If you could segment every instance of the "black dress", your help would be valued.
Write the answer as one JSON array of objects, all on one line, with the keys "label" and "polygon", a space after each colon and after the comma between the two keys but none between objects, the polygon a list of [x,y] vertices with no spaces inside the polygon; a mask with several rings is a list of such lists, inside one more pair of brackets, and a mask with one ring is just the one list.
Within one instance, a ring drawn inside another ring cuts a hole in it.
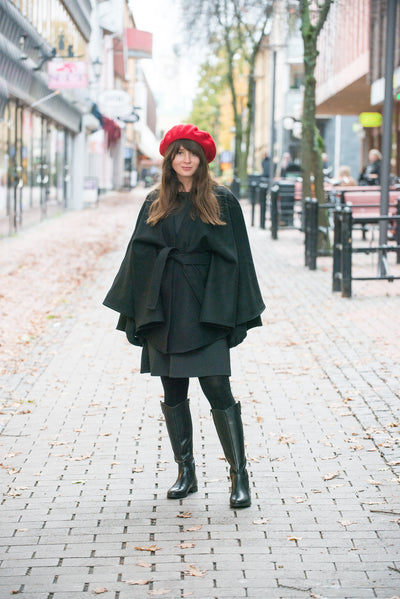
[{"label": "black dress", "polygon": [[157,376],[195,377],[230,373],[229,349],[243,340],[248,329],[262,325],[261,314],[265,307],[258,284],[243,216],[239,202],[228,189],[217,185],[214,191],[220,206],[223,225],[213,225],[205,223],[192,213],[190,194],[179,193],[180,207],[176,212],[152,226],[147,223],[150,206],[158,196],[158,191],[151,192],[143,205],[121,266],[103,303],[120,314],[117,329],[125,332],[129,343],[143,347],[141,370]]},{"label": "black dress", "polygon": [[[229,348],[225,337],[214,342],[193,350],[179,353],[163,353],[159,351],[148,341],[144,343],[141,362],[141,373],[149,373],[153,376],[167,376],[175,378],[198,377],[216,375],[231,375]],[[172,226],[177,236],[184,220],[190,210],[190,194],[182,192],[178,194],[182,206],[166,219],[166,226]],[[191,331],[191,323],[177,318],[171,321],[169,328],[174,327],[173,336],[184,336],[186,330]],[[181,298],[181,302],[185,302],[185,298]]]}]

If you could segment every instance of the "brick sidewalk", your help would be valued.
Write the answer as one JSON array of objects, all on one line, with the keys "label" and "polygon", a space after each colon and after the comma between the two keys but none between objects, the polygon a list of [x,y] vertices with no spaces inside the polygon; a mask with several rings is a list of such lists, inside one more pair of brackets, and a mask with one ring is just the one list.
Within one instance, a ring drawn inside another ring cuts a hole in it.
[{"label": "brick sidewalk", "polygon": [[129,224],[119,250],[102,256],[97,280],[84,282],[58,309],[59,318],[50,321],[27,355],[22,369],[3,377],[2,394],[7,406],[0,416],[0,474],[3,492],[1,514],[0,598],[16,592],[31,599],[79,599],[97,595],[117,599],[152,597],[210,599],[254,597],[265,599],[312,597],[343,599],[391,598],[400,594],[399,488],[400,456],[399,439],[400,421],[399,283],[357,283],[351,301],[331,293],[330,260],[320,259],[317,272],[303,268],[302,234],[285,230],[274,243],[266,231],[250,230],[251,241],[265,301],[264,327],[251,331],[246,342],[232,352],[234,395],[242,402],[253,497],[253,507],[238,512],[229,508],[227,468],[211,419],[209,408],[195,380],[191,382],[190,395],[194,421],[195,455],[198,466],[199,492],[181,501],[166,500],[165,492],[177,474],[160,409],[161,387],[158,379],[138,373],[140,350],[128,345],[122,334],[115,331],[115,315],[100,305],[121,259],[130,231]]}]

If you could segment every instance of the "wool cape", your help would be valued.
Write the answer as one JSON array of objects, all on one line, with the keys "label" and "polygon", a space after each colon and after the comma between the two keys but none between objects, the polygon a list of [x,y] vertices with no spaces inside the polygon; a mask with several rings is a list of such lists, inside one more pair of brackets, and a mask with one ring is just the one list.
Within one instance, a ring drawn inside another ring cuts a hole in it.
[{"label": "wool cape", "polygon": [[183,202],[180,228],[177,232],[173,217],[169,216],[152,226],[146,223],[151,203],[157,197],[158,191],[150,193],[141,209],[124,258],[112,285],[104,301],[104,305],[120,313],[117,329],[125,332],[130,343],[140,346],[146,341],[163,353],[178,353],[190,351],[214,342],[219,338],[227,337],[229,346],[229,333],[239,326],[249,329],[262,324],[260,315],[265,308],[256,276],[243,215],[239,202],[227,188],[218,185],[214,190],[221,209],[221,218],[225,225],[213,225],[202,222],[199,217],[193,215],[190,201]]}]

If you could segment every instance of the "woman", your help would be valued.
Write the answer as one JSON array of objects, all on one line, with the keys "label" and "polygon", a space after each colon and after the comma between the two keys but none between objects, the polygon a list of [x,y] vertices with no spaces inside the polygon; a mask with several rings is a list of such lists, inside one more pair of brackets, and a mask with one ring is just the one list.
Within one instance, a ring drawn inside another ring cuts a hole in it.
[{"label": "woman", "polygon": [[213,419],[230,469],[232,486],[230,505],[236,508],[249,506],[251,502],[245,455],[240,403],[235,403],[230,386],[230,362],[229,349],[243,341],[249,328],[262,325],[260,316],[264,307],[256,277],[245,226],[239,203],[227,189],[216,185],[211,178],[208,165],[216,156],[215,144],[210,134],[188,124],[175,126],[167,132],[160,145],[160,153],[164,157],[160,187],[149,194],[141,210],[124,259],[104,304],[120,313],[117,329],[125,331],[129,342],[142,347],[141,371],[160,376],[164,390],[164,400],[161,405],[178,470],[178,478],[167,494],[168,498],[180,499],[197,490],[192,438],[192,423],[187,394],[190,377],[198,377],[201,387],[211,406]]},{"label": "woman", "polygon": [[368,156],[368,163],[361,173],[359,177],[359,184],[363,186],[372,185],[380,185],[380,175],[382,155],[377,149],[370,149]]},{"label": "woman", "polygon": [[355,180],[351,175],[351,170],[349,166],[345,165],[340,165],[338,171],[338,176],[332,181],[334,185],[349,186],[355,186],[358,184]]}]

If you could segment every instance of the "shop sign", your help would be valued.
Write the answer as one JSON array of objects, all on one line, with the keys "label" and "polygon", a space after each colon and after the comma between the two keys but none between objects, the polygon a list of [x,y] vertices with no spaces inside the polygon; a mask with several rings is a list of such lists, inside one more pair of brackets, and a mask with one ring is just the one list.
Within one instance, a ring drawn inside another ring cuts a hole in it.
[{"label": "shop sign", "polygon": [[53,60],[49,62],[48,69],[49,81],[48,85],[49,89],[63,89],[84,88],[88,86],[88,76],[87,61],[78,61],[53,59]]},{"label": "shop sign", "polygon": [[98,103],[100,112],[108,117],[113,119],[118,117],[123,118],[128,117],[132,112],[131,98],[128,93],[122,90],[105,90],[99,96]]},{"label": "shop sign", "polygon": [[382,116],[380,113],[376,112],[364,112],[359,115],[359,120],[360,124],[364,127],[379,127],[382,123]]}]

